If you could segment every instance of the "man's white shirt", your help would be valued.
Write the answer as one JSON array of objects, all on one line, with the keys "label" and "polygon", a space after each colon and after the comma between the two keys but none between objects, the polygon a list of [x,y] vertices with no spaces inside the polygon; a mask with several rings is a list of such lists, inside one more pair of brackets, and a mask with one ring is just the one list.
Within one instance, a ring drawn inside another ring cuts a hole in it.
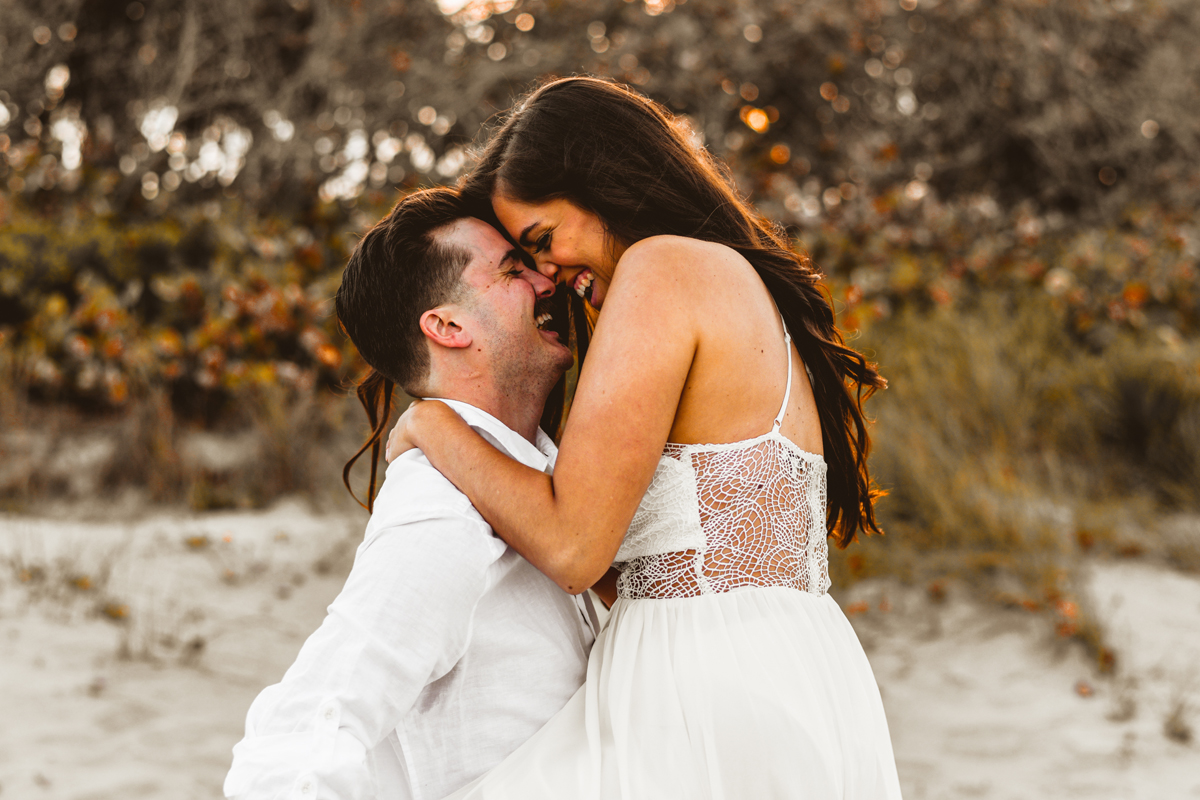
[{"label": "man's white shirt", "polygon": [[[538,730],[584,682],[588,654],[596,631],[596,615],[586,597],[572,598],[499,539],[466,498],[416,449],[390,463],[347,583],[280,683],[264,689],[252,705],[224,787],[227,798],[252,798],[433,800],[445,796],[492,767]],[[484,411],[463,402],[445,401],[487,440],[525,465],[549,472],[557,454],[553,442],[539,429],[536,446]]]}]

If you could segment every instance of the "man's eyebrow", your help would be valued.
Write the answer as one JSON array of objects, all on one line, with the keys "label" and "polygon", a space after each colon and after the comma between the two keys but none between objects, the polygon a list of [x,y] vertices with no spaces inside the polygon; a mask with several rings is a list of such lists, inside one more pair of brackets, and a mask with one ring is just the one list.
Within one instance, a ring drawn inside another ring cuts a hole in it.
[{"label": "man's eyebrow", "polygon": [[528,239],[529,234],[539,223],[539,221],[535,221],[522,230],[522,231],[518,238],[518,243],[523,247],[529,247],[531,243]]},{"label": "man's eyebrow", "polygon": [[507,251],[499,260],[496,265],[497,274],[506,274],[511,272],[514,264],[521,265],[524,263],[521,258],[522,251],[514,248]]}]

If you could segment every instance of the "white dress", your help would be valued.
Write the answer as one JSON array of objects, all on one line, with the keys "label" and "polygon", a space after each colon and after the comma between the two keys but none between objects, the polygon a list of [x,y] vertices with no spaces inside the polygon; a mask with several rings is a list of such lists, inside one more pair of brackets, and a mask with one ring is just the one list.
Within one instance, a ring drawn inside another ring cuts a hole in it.
[{"label": "white dress", "polygon": [[788,379],[783,404],[770,432],[750,440],[717,445],[668,444],[617,556],[619,598],[590,655],[586,682],[562,710],[496,768],[450,797],[454,800],[503,798],[514,800],[759,800],[769,798],[816,800],[881,800],[901,797],[892,748],[880,695],[864,651],[841,609],[829,595],[825,518],[826,464],[821,456],[803,451],[779,433],[791,389],[791,341],[787,331]]}]

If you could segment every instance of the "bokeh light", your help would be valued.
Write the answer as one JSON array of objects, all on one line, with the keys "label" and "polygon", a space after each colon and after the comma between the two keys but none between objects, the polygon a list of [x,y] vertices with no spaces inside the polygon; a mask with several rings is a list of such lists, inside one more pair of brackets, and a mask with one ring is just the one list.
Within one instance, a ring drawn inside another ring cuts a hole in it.
[{"label": "bokeh light", "polygon": [[744,106],[740,113],[741,118],[745,125],[757,133],[763,133],[767,131],[770,125],[768,115],[764,110],[750,106]]},{"label": "bokeh light", "polygon": [[61,98],[70,80],[70,69],[64,64],[58,64],[51,68],[47,74],[44,83],[47,96],[53,99]]},{"label": "bokeh light", "polygon": [[79,117],[77,109],[73,108],[59,114],[54,120],[50,129],[51,136],[59,142],[61,147],[61,162],[64,169],[69,171],[79,169],[82,165],[82,148],[87,132],[86,126]]},{"label": "bokeh light", "polygon": [[178,118],[178,109],[172,105],[168,105],[162,100],[158,100],[141,118],[138,124],[139,129],[153,153],[165,149],[169,141],[170,135]]}]

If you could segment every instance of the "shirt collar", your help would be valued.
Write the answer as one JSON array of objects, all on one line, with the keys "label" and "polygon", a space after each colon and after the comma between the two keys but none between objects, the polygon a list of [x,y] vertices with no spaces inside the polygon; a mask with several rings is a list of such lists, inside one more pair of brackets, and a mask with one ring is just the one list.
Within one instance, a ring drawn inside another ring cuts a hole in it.
[{"label": "shirt collar", "polygon": [[427,398],[443,402],[461,416],[468,425],[492,444],[516,460],[532,468],[547,472],[551,471],[557,456],[557,448],[551,439],[539,427],[536,432],[536,445],[530,442],[489,413],[466,402],[444,398]]}]

